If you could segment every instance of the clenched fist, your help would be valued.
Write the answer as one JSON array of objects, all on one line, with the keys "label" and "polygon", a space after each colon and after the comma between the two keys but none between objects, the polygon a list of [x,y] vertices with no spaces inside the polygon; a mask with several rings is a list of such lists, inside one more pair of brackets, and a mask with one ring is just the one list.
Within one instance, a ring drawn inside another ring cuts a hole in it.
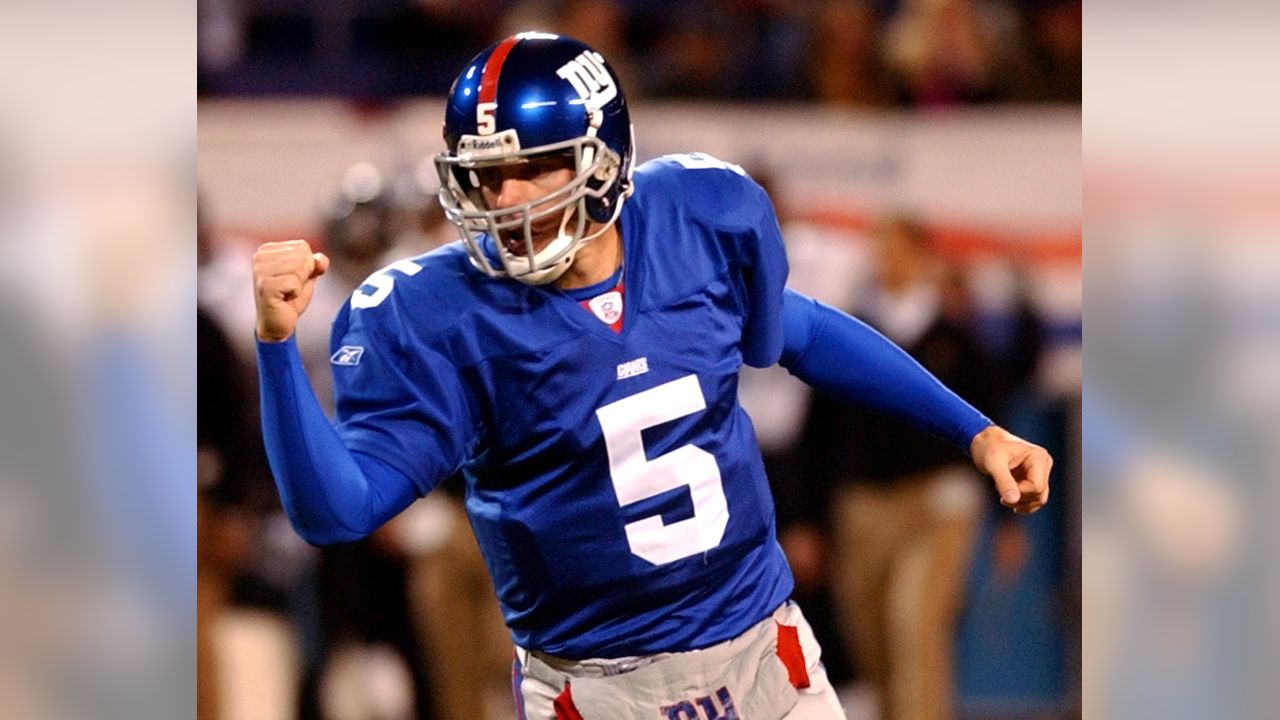
[{"label": "clenched fist", "polygon": [[292,335],[299,317],[305,311],[313,296],[316,280],[328,270],[330,260],[324,253],[313,253],[308,243],[302,239],[267,243],[259,247],[253,258],[253,272],[257,313],[256,332],[259,339],[265,342],[282,342]]},{"label": "clenched fist", "polygon": [[992,477],[1003,504],[1019,514],[1028,514],[1036,511],[1047,502],[1049,495],[1049,475],[1054,461],[1045,449],[1022,439],[997,426],[993,425],[978,433],[971,442],[971,456],[975,465],[979,470]]}]

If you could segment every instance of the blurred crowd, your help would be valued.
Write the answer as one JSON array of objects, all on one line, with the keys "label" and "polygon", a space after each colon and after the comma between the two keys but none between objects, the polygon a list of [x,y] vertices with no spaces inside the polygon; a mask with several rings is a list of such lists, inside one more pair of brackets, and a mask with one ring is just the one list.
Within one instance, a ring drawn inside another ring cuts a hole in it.
[{"label": "blurred crowd", "polygon": [[405,95],[446,93],[456,71],[479,48],[515,32],[536,29],[562,33],[582,40],[608,57],[633,97],[752,101],[809,101],[835,107],[930,107],[965,104],[1046,102],[1078,104],[1081,98],[1081,0],[625,0],[367,0],[363,2],[280,0],[199,0],[199,85],[202,95],[345,95],[375,101]]},{"label": "blurred crowd", "polygon": [[[1070,555],[1078,448],[1069,429],[1078,423],[1079,394],[1048,390],[1040,378],[1053,329],[1037,310],[1010,259],[1003,293],[992,293],[990,269],[978,275],[968,259],[941,253],[929,225],[908,215],[884,215],[863,233],[841,230],[791,215],[787,198],[772,190],[792,265],[790,285],[869,321],[1002,425],[1048,447],[1055,456],[1055,504],[1030,519],[1002,512],[987,481],[977,476],[962,453],[902,426],[815,395],[780,368],[744,370],[740,396],[757,429],[779,510],[779,536],[797,578],[796,593],[824,646],[824,660],[854,719],[951,718],[962,715],[956,684],[992,689],[1017,709],[1049,716],[1071,713],[1075,683],[1063,639],[1077,632],[1079,568],[1062,559]],[[461,483],[456,477],[362,543],[311,548],[288,528],[265,463],[256,419],[250,254],[257,240],[220,233],[215,198],[203,197],[199,238],[200,717],[320,720],[466,720],[513,717],[509,676],[512,647],[461,502]],[[376,268],[455,239],[435,200],[428,172],[388,172],[362,162],[347,169],[317,203],[319,236],[310,239],[334,259],[299,327],[299,347],[322,404],[331,407],[328,324],[345,298]],[[992,642],[1024,652],[1022,677],[1001,666],[1010,657],[989,652]],[[768,167],[751,172],[768,189],[772,184]]]}]

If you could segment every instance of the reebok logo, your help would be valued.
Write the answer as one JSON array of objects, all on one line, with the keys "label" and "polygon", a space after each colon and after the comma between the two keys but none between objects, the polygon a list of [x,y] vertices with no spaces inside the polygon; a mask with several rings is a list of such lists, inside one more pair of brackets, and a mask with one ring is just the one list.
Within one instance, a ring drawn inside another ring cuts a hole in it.
[{"label": "reebok logo", "polygon": [[346,366],[353,366],[358,365],[365,349],[360,346],[343,346],[331,356],[331,363],[335,365]]}]

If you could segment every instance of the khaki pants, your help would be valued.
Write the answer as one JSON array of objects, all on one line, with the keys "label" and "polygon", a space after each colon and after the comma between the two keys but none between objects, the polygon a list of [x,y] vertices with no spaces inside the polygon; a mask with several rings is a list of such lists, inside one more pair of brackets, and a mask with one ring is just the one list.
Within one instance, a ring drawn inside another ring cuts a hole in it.
[{"label": "khaki pants", "polygon": [[429,670],[438,718],[442,720],[483,720],[494,717],[515,717],[509,681],[513,645],[503,621],[491,580],[461,503],[450,498],[447,502],[451,521],[448,537],[437,551],[414,561],[409,578],[411,603],[423,644],[428,650]]},{"label": "khaki pants", "polygon": [[981,486],[970,469],[954,467],[887,485],[853,485],[838,491],[833,508],[835,532],[832,565],[832,589],[842,636],[876,691],[884,720],[913,720],[944,719],[952,716],[952,665],[954,626],[963,595],[981,508]]}]

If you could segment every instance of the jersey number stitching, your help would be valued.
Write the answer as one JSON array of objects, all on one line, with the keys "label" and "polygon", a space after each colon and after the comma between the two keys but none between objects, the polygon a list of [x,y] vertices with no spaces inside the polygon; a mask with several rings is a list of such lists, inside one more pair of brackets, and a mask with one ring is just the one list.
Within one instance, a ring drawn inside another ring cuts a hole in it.
[{"label": "jersey number stitching", "polygon": [[646,457],[642,436],[644,430],[706,409],[706,402],[696,375],[689,375],[603,406],[596,411],[604,436],[612,479],[620,506],[624,507],[671,490],[687,486],[693,499],[694,517],[665,525],[660,515],[653,515],[627,524],[624,528],[631,552],[654,565],[666,564],[707,551],[717,546],[724,537],[729,514],[720,471],[713,454],[689,443],[651,460]]},{"label": "jersey number stitching", "polygon": [[692,152],[690,153],[669,155],[671,159],[687,169],[722,169],[729,170],[745,177],[747,173],[741,166],[727,162],[701,152]]},{"label": "jersey number stitching", "polygon": [[[392,290],[394,285],[393,271],[409,276],[415,275],[422,270],[422,266],[409,260],[399,260],[371,275],[353,293],[350,301],[352,309],[366,309],[375,307],[385,300]],[[375,289],[371,292],[365,292],[365,286],[371,286]]]}]

